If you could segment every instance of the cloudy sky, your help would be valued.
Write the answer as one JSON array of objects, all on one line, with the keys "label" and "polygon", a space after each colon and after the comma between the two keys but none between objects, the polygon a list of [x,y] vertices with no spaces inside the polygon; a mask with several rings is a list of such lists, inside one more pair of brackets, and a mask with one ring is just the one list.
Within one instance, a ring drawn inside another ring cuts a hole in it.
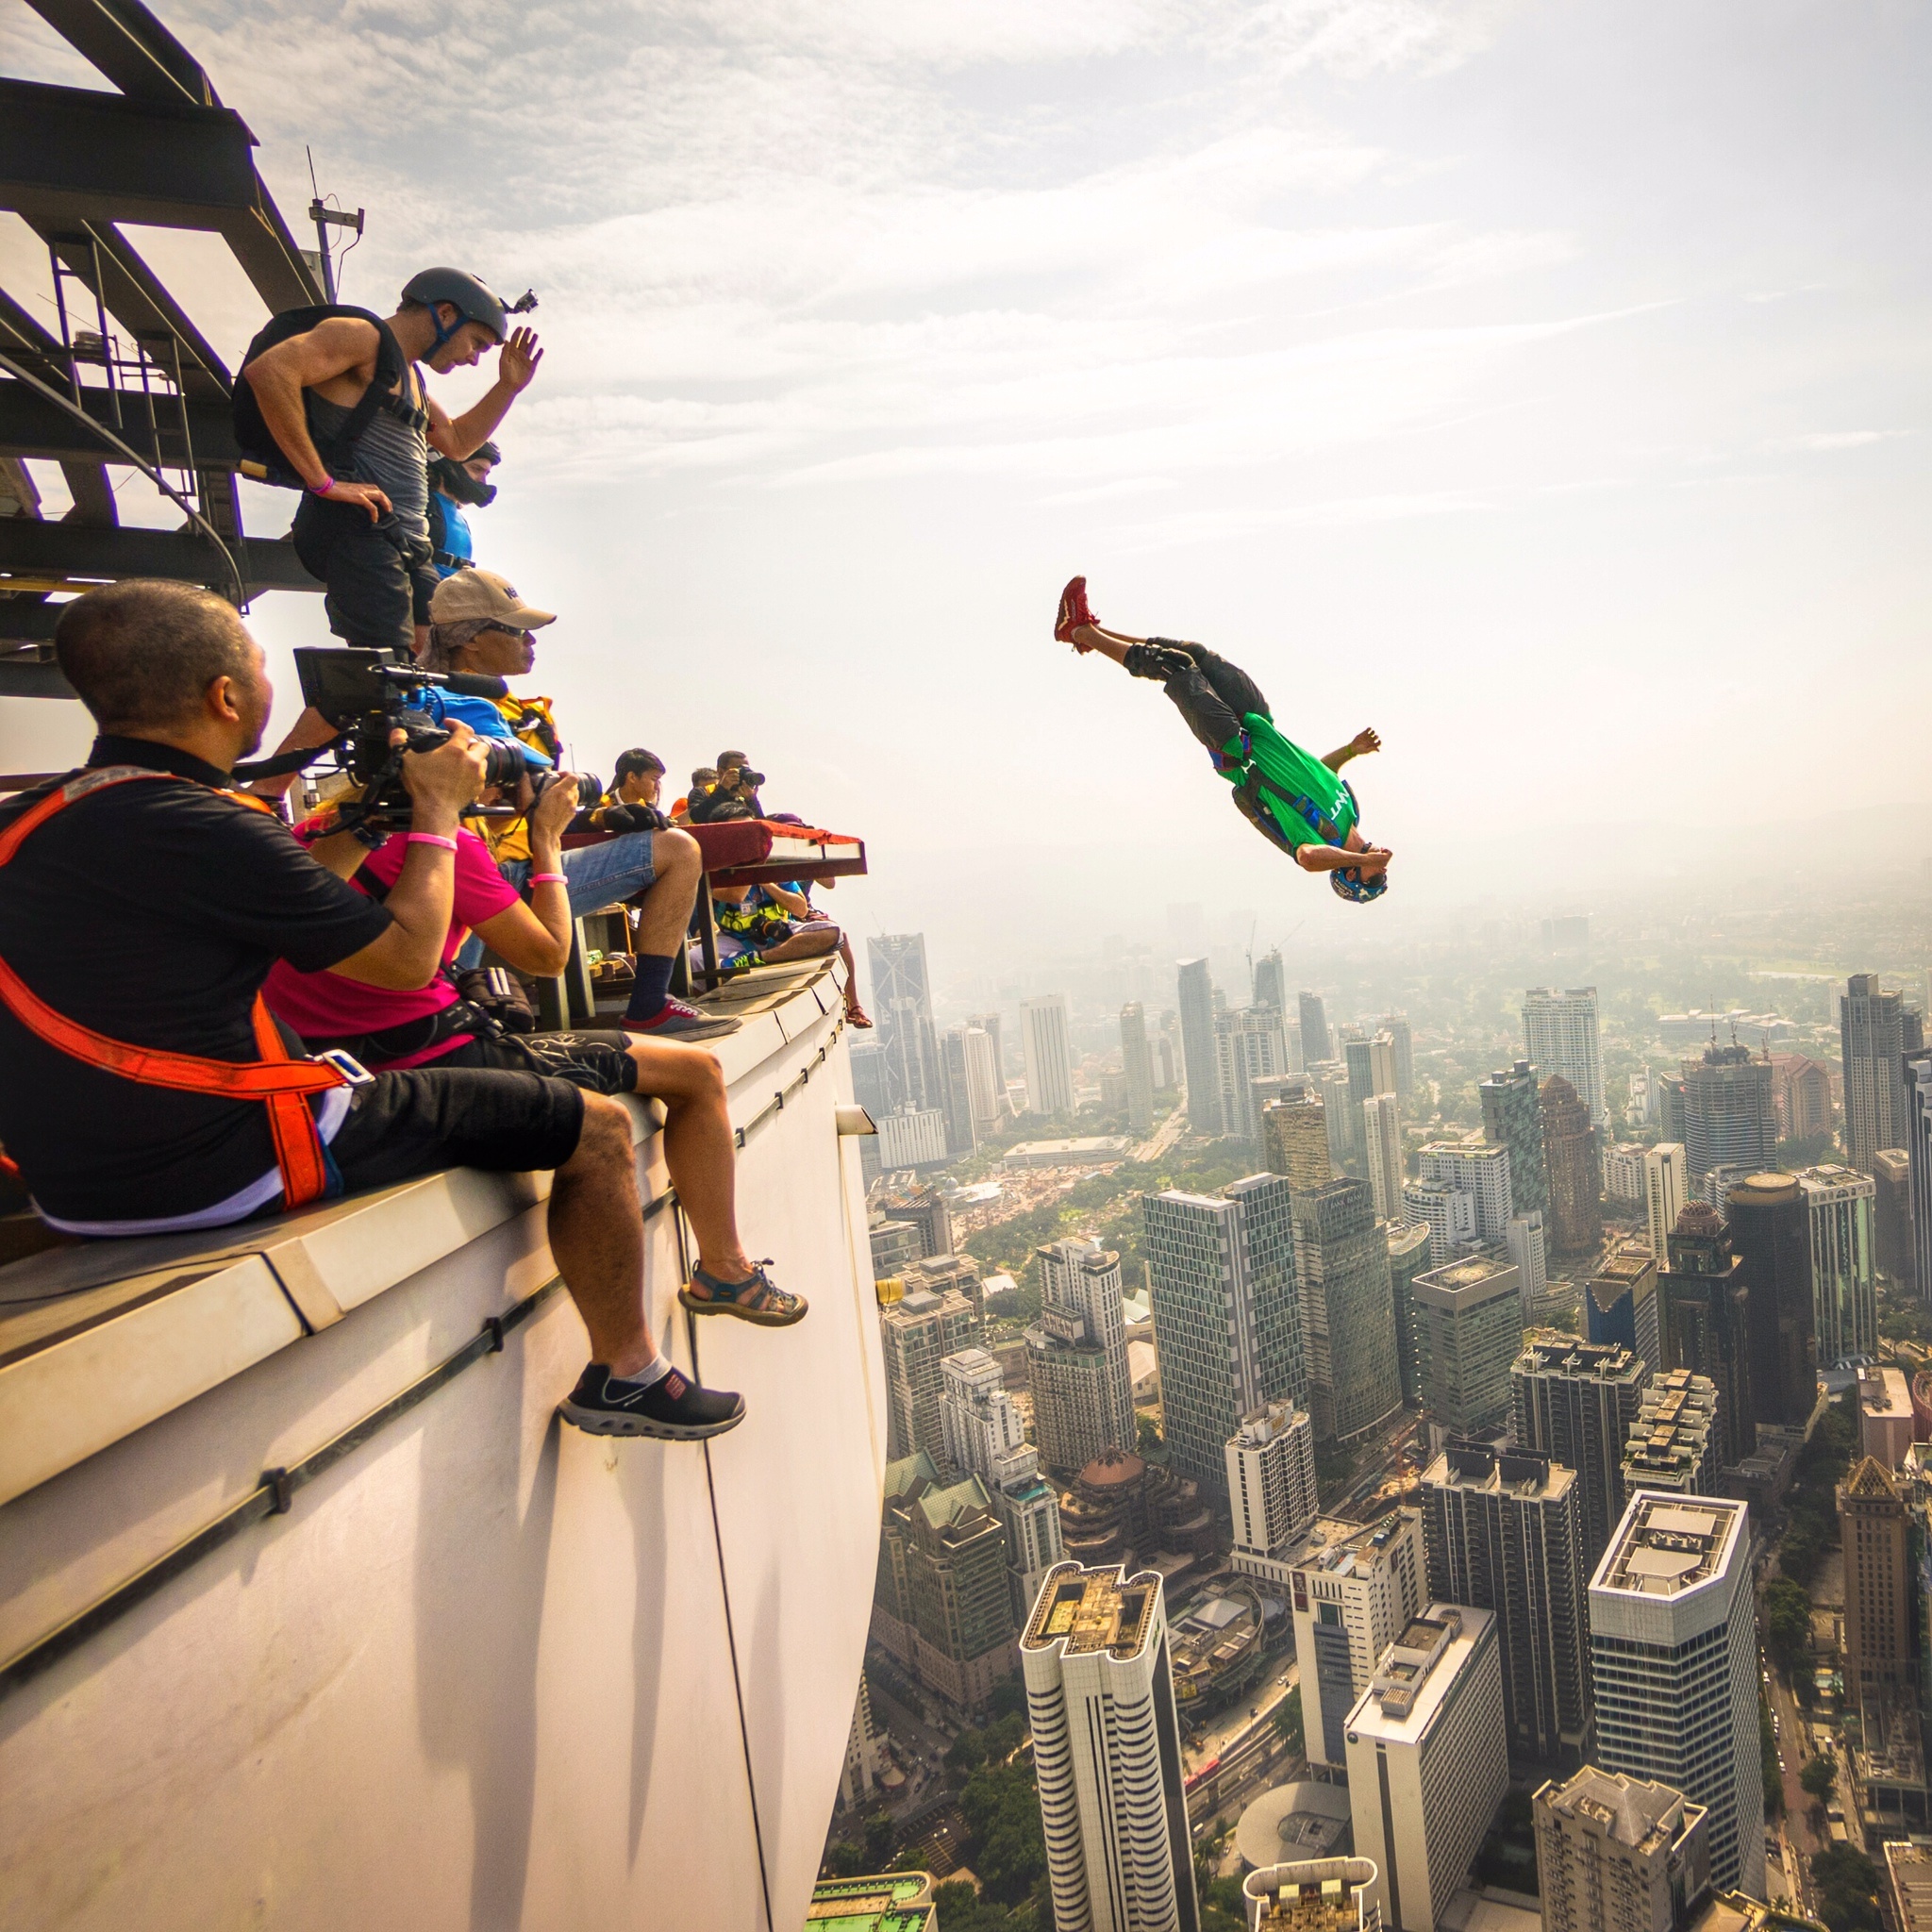
[{"label": "cloudy sky", "polygon": [[[837,903],[862,928],[921,924],[965,948],[1185,899],[1258,907],[1264,928],[1326,927],[1505,889],[1575,898],[1606,859],[1721,858],[1731,827],[1882,806],[1913,853],[1932,849],[1932,770],[1923,753],[1928,598],[1927,115],[1932,12],[1901,0],[1198,0],[510,5],[505,0],[187,0],[159,9],[259,137],[261,168],[291,215],[308,201],[307,142],[325,189],[371,214],[344,294],[382,308],[413,267],[446,258],[539,296],[548,360],[506,428],[502,499],[477,521],[480,553],[566,619],[544,636],[541,673],[583,763],[643,741],[679,769],[740,741],[772,775],[767,801],[870,837],[878,875]],[[1372,914],[1337,905],[1243,826],[1158,691],[1050,643],[1057,591],[1078,569],[1110,625],[1209,641],[1255,671],[1285,728],[1324,749],[1373,722],[1388,750],[1359,772],[1367,829],[1396,847],[1398,891]],[[192,238],[142,238],[231,353],[261,318]],[[86,71],[19,6],[0,14],[0,65],[36,78],[86,81]],[[319,603],[268,597],[255,616],[275,650],[320,635]],[[264,531],[289,508],[265,493],[250,511]]]}]

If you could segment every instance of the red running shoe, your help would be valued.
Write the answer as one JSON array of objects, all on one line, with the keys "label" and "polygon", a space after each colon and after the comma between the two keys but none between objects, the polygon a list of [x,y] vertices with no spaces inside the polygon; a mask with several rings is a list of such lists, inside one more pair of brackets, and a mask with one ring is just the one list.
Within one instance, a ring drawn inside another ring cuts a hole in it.
[{"label": "red running shoe", "polygon": [[1075,575],[1066,586],[1060,598],[1054,634],[1056,641],[1069,643],[1084,655],[1093,646],[1075,642],[1074,631],[1081,625],[1097,626],[1097,620],[1091,612],[1087,600],[1087,581],[1083,575]]}]

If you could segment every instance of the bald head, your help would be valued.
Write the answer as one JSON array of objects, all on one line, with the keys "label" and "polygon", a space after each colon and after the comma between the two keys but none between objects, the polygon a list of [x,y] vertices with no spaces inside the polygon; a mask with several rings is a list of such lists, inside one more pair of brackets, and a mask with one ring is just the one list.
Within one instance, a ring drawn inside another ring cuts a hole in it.
[{"label": "bald head", "polygon": [[193,724],[205,715],[212,686],[224,678],[242,691],[266,690],[258,651],[233,607],[205,589],[166,580],[129,579],[90,591],[64,607],[53,638],[58,665],[104,733],[142,737]]}]

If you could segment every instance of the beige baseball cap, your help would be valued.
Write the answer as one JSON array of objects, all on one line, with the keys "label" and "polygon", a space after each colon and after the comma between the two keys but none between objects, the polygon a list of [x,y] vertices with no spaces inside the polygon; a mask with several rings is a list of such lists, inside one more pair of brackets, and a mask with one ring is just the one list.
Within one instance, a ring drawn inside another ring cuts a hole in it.
[{"label": "beige baseball cap", "polygon": [[461,569],[443,580],[433,594],[430,609],[431,622],[440,625],[486,620],[510,630],[533,630],[555,623],[557,614],[524,604],[515,587],[500,575],[482,569]]}]

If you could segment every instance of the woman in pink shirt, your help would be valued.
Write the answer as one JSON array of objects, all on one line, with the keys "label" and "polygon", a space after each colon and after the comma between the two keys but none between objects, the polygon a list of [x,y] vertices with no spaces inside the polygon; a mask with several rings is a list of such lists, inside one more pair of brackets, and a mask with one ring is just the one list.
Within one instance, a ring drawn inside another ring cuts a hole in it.
[{"label": "woman in pink shirt", "polygon": [[[627,1092],[657,1099],[666,1108],[665,1159],[674,1187],[697,1241],[698,1260],[679,1299],[696,1313],[728,1313],[764,1325],[788,1325],[807,1313],[806,1299],[778,1288],[744,1253],[735,1219],[735,1148],[722,1069],[715,1055],[699,1045],[602,1030],[509,1036],[461,998],[447,970],[471,930],[508,966],[536,976],[556,976],[569,961],[574,928],[561,865],[561,835],[577,807],[576,781],[567,773],[547,788],[529,814],[530,899],[526,905],[500,874],[482,839],[465,828],[458,831],[452,918],[442,955],[444,970],[419,991],[396,991],[365,985],[331,972],[302,973],[277,960],[263,988],[268,1007],[312,1052],[341,1046],[372,1070],[464,1067],[516,1071],[560,1078],[605,1094]],[[407,851],[407,838],[395,834],[365,858],[351,882],[378,900],[400,874]],[[333,827],[313,822],[315,834]]]}]

